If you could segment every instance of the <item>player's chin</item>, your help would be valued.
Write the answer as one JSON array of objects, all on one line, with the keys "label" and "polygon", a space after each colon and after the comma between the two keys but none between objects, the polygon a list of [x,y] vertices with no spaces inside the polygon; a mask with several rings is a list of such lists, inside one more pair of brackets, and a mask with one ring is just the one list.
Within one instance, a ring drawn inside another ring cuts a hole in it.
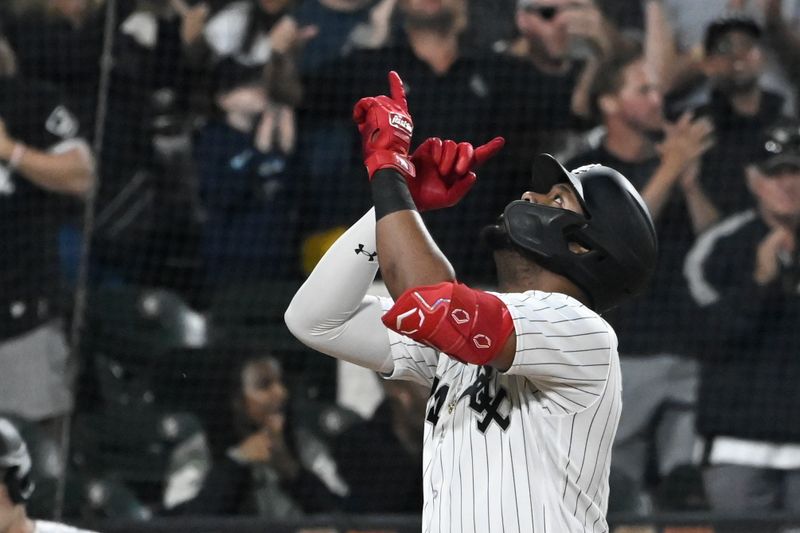
[{"label": "player's chin", "polygon": [[492,251],[504,250],[512,248],[512,244],[506,229],[503,215],[500,215],[494,223],[483,227],[480,233],[481,242]]}]

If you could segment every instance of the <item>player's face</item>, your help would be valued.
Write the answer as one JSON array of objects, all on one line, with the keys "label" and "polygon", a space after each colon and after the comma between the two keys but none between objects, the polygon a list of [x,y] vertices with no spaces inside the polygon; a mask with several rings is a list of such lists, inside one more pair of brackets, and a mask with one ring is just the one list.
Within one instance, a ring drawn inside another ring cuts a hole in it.
[{"label": "player's face", "polygon": [[280,368],[270,360],[257,360],[246,365],[242,373],[242,389],[246,414],[251,421],[260,425],[272,415],[282,414],[288,397],[288,391],[283,382]]},{"label": "player's face", "polygon": [[586,0],[530,0],[519,5],[516,15],[516,25],[521,35],[528,40],[534,48],[553,60],[558,61],[565,59],[569,56],[571,38],[568,31],[568,19],[570,10],[585,9]]},{"label": "player's face", "polygon": [[792,165],[786,165],[769,174],[753,169],[748,174],[752,190],[763,210],[780,219],[795,222],[800,219],[800,167]]},{"label": "player's face", "polygon": [[581,214],[585,214],[583,208],[574,189],[569,185],[565,183],[558,183],[553,186],[548,193],[544,194],[537,193],[530,191],[525,192],[521,198],[523,200],[551,207],[561,208]]},{"label": "player's face", "polygon": [[[550,207],[566,210],[585,215],[583,207],[576,192],[569,183],[557,183],[546,193],[539,193],[532,191],[527,191],[522,194],[521,200]],[[481,238],[488,247],[494,251],[507,249],[510,242],[502,214],[495,222],[483,228],[481,232]],[[577,243],[570,243],[570,248],[576,253],[582,253],[587,250]]]},{"label": "player's face", "polygon": [[763,67],[763,54],[757,40],[746,32],[733,30],[721,37],[715,47],[711,50],[705,63],[705,72],[715,87],[725,93],[730,94],[747,91],[756,87]]},{"label": "player's face", "polygon": [[663,97],[654,72],[641,60],[628,65],[623,74],[623,84],[617,94],[610,98],[614,102],[612,114],[614,114],[633,129],[643,132],[651,132],[660,131],[664,126],[663,103]]}]

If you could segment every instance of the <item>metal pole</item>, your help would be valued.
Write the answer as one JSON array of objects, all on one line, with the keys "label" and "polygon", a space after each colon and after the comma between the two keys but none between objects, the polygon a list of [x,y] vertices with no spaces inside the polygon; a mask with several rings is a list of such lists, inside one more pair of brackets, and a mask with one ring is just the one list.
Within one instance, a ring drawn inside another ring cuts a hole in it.
[{"label": "metal pole", "polygon": [[[99,176],[86,198],[83,220],[82,247],[73,305],[73,318],[69,336],[71,368],[75,377],[79,376],[81,363],[78,351],[80,344],[80,338],[85,320],[91,237],[94,226],[94,207],[101,177]],[[116,26],[117,0],[106,0],[105,5],[106,9],[103,48],[100,59],[100,73],[94,130],[93,149],[95,160],[99,164],[102,155],[111,73],[114,61],[113,50]],[[66,484],[66,478],[68,466],[72,416],[67,416],[62,427],[61,442],[61,463],[63,467],[58,483],[55,496],[54,515],[56,520],[62,519]],[[73,396],[77,392],[73,382]]]}]

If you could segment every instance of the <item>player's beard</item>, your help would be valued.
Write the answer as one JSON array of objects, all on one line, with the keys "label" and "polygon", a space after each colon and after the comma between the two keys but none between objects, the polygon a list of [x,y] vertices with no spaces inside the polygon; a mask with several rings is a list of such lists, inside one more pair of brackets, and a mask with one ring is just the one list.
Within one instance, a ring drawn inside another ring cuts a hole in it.
[{"label": "player's beard", "polygon": [[494,224],[487,225],[481,230],[480,235],[482,242],[491,249],[495,262],[498,285],[502,287],[508,287],[530,286],[535,283],[544,269],[531,254],[513,244],[508,234],[502,214]]},{"label": "player's beard", "polygon": [[514,248],[505,226],[504,217],[501,213],[494,223],[483,227],[479,233],[480,241],[484,244],[493,252],[500,250],[508,250]]}]

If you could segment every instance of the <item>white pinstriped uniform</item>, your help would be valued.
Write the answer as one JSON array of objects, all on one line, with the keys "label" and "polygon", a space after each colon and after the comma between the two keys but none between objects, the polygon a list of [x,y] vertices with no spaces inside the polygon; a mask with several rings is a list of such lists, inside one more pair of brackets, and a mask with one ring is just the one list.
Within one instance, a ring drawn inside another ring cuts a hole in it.
[{"label": "white pinstriped uniform", "polygon": [[35,526],[34,533],[96,533],[92,531],[76,528],[65,524],[41,520],[33,521]]},{"label": "white pinstriped uniform", "polygon": [[[612,445],[621,409],[621,385],[616,334],[604,319],[577,301],[563,294],[530,291],[520,294],[496,294],[508,306],[515,325],[517,348],[513,366],[504,374],[487,367],[463,364],[395,332],[389,331],[394,368],[391,379],[407,379],[433,387],[427,410],[423,459],[424,494],[423,527],[424,533],[607,532],[608,475]],[[385,311],[394,303],[389,299],[380,300]]]}]

